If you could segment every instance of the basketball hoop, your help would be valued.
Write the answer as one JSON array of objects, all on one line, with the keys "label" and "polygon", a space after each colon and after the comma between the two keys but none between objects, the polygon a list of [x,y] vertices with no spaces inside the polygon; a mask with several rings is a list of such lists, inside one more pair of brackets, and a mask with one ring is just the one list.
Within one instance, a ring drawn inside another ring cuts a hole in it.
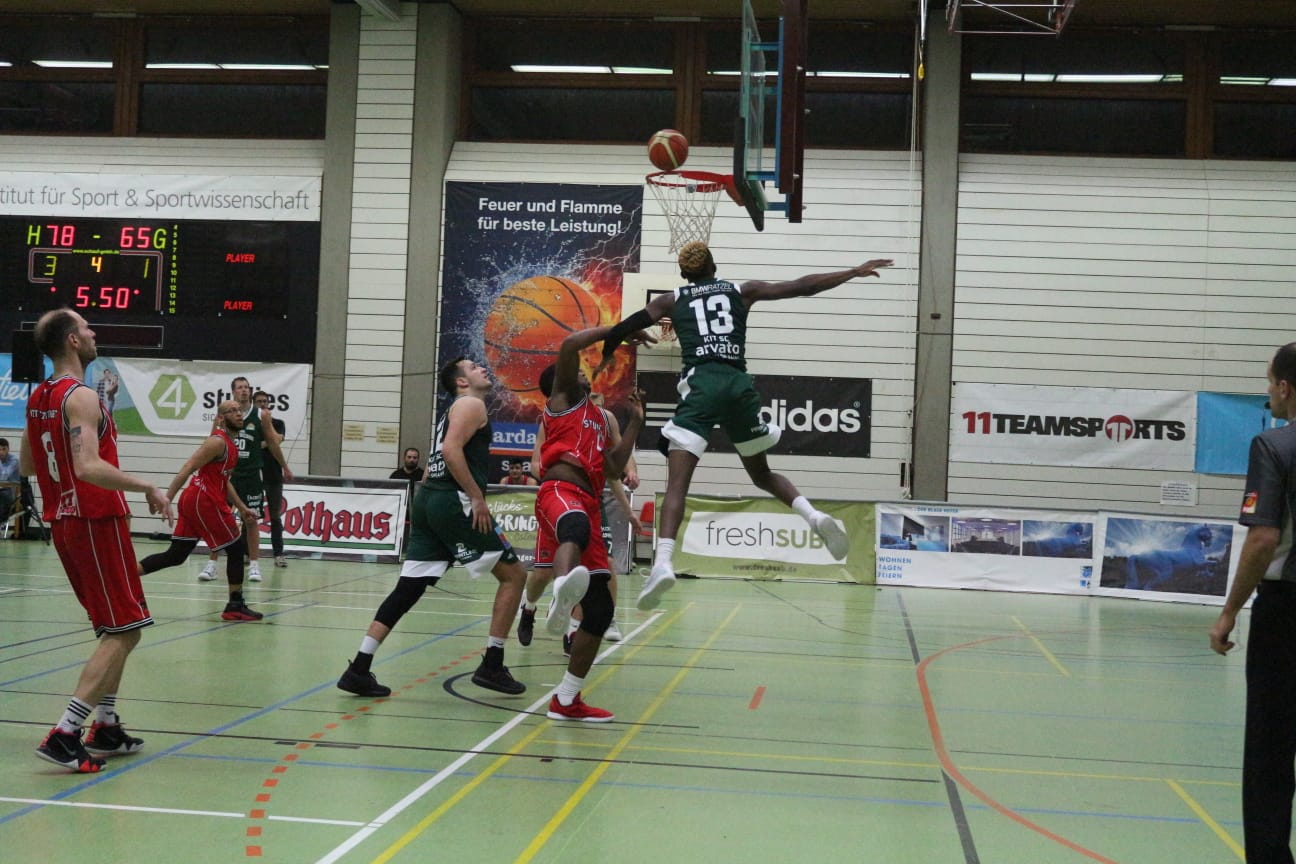
[{"label": "basketball hoop", "polygon": [[681,170],[657,172],[647,175],[646,179],[667,219],[671,234],[670,251],[675,254],[687,243],[695,241],[707,242],[715,214],[716,204],[723,190],[736,202],[741,202],[731,176],[702,171]]}]

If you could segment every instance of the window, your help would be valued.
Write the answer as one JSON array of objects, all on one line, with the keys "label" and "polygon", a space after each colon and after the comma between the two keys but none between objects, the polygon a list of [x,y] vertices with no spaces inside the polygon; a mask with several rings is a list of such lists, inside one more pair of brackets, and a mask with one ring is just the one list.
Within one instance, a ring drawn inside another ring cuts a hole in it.
[{"label": "window", "polygon": [[323,138],[327,80],[328,17],[294,18],[271,16],[240,18],[147,16],[136,18],[102,18],[91,16],[0,16],[0,133],[205,136],[232,138]]}]

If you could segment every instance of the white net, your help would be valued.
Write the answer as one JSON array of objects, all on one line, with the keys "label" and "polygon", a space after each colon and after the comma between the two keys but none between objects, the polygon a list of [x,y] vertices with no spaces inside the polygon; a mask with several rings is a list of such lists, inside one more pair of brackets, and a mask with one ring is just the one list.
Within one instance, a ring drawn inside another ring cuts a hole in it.
[{"label": "white net", "polygon": [[661,172],[647,176],[647,181],[667,219],[671,234],[670,253],[678,253],[686,243],[696,241],[707,242],[715,214],[717,202],[724,187],[724,177],[701,172]]}]

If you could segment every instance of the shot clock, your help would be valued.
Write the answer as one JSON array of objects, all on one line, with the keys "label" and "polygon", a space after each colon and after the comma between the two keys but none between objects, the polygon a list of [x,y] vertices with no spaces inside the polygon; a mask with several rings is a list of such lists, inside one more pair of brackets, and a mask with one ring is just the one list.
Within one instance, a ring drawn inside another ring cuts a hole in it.
[{"label": "shot clock", "polygon": [[[132,344],[156,346],[145,353],[184,359],[230,358],[230,344],[216,344],[227,337],[249,345],[247,351],[236,345],[236,354],[281,362],[310,362],[313,357],[318,286],[319,224],[315,222],[116,219],[0,216],[0,328],[28,327],[46,310],[62,307],[76,309],[93,326],[148,327],[154,335]],[[134,352],[113,350],[122,357]]]}]

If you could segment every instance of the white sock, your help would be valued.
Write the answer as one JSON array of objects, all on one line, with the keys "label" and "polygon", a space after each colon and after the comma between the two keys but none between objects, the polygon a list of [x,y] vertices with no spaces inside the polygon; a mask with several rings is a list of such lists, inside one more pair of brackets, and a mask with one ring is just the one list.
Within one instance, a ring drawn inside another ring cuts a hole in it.
[{"label": "white sock", "polygon": [[376,639],[370,636],[366,635],[362,640],[359,650],[363,654],[375,655],[381,643]]},{"label": "white sock", "polygon": [[524,593],[522,604],[522,608],[531,611],[536,611],[538,601],[533,601],[527,598]]},{"label": "white sock", "polygon": [[101,723],[107,725],[114,725],[119,723],[120,719],[115,711],[116,693],[104,695],[95,709],[94,722]]},{"label": "white sock", "polygon": [[66,710],[57,725],[59,731],[71,734],[75,734],[82,726],[93,710],[91,706],[76,697],[72,697]]},{"label": "white sock", "polygon": [[571,705],[582,689],[585,679],[580,677],[575,676],[569,672],[565,672],[562,681],[556,691],[556,696],[560,704],[566,706]]},{"label": "white sock", "polygon": [[812,524],[815,517],[819,515],[819,511],[803,496],[798,496],[791,504],[792,509],[808,523]]},{"label": "white sock", "polygon": [[502,638],[492,636],[488,636],[487,648],[504,648],[505,644],[505,640]]},{"label": "white sock", "polygon": [[671,566],[676,539],[663,539],[658,541],[654,566],[660,565]]},{"label": "white sock", "polygon": [[568,634],[574,633],[580,627],[580,620],[570,616],[567,631]]}]

